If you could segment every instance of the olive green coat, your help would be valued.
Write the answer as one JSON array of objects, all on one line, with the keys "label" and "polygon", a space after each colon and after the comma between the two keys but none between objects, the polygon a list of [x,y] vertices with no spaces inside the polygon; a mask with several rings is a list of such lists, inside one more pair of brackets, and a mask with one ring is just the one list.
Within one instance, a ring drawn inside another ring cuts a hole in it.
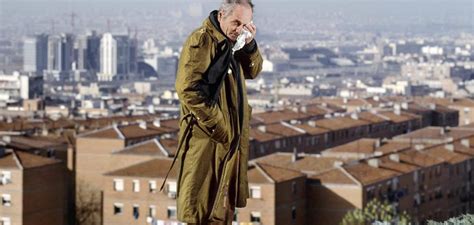
[{"label": "olive green coat", "polygon": [[[178,170],[177,217],[179,221],[190,223],[201,223],[209,221],[223,221],[227,210],[237,207],[245,207],[249,195],[247,174],[249,145],[249,121],[251,117],[251,108],[248,104],[245,85],[245,79],[254,79],[261,70],[263,61],[258,49],[249,55],[242,50],[235,53],[235,57],[240,63],[241,74],[234,74],[230,71],[223,82],[218,103],[211,106],[207,106],[196,85],[208,68],[216,52],[216,44],[227,38],[215,28],[207,17],[201,27],[193,32],[188,38],[183,47],[177,73],[176,88],[181,104],[181,110],[178,157]],[[238,112],[236,108],[239,91],[243,92],[243,118],[239,118]],[[229,150],[231,141],[240,134],[240,141],[235,151],[231,154],[225,155]],[[240,76],[243,90],[238,90],[238,85],[234,76]],[[239,120],[243,120],[242,132],[238,126]]]}]

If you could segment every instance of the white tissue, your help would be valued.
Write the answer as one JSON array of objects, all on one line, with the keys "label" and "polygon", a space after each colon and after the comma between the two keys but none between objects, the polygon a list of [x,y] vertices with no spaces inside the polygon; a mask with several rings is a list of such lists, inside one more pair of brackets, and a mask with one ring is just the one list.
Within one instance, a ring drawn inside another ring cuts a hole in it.
[{"label": "white tissue", "polygon": [[252,37],[252,35],[248,30],[244,29],[243,30],[243,31],[238,37],[235,44],[232,49],[233,52],[232,53],[239,50],[244,47],[246,43],[245,42],[246,39]]}]

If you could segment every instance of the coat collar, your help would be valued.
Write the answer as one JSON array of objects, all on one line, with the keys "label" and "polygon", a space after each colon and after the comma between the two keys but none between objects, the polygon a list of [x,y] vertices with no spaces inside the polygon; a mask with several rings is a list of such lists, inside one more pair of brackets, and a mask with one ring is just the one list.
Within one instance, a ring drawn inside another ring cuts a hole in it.
[{"label": "coat collar", "polygon": [[[218,11],[216,10],[215,10],[210,13],[209,17],[204,20],[203,25],[205,27],[209,30],[211,34],[219,43],[226,39],[228,39],[227,38],[221,29],[218,21],[217,18]],[[228,41],[232,43],[229,39]]]}]

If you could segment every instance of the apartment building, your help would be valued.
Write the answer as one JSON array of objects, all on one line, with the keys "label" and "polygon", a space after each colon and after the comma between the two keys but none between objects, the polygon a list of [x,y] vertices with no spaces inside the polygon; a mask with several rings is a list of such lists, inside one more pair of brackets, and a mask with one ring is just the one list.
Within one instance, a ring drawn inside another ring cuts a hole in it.
[{"label": "apartment building", "polygon": [[0,224],[7,225],[23,224],[24,225],[63,225],[67,224],[68,213],[67,208],[68,204],[66,194],[66,168],[65,164],[58,160],[43,157],[20,151],[14,151],[2,149],[0,152],[0,193],[1,197],[0,214]]},{"label": "apartment building", "polygon": [[153,159],[148,161],[136,164],[110,172],[104,174],[104,182],[103,224],[106,225],[152,224],[153,221],[157,224],[168,224],[179,225],[184,223],[179,223],[176,219],[176,196],[177,186],[176,182],[177,172],[177,167],[174,167],[167,180],[166,187],[164,192],[160,192],[159,188],[172,162],[172,159]]},{"label": "apartment building", "polygon": [[[109,172],[104,175],[104,201],[103,205],[104,225],[111,224],[117,225],[124,224],[145,224],[169,224],[178,225],[183,224],[176,220],[176,195],[177,185],[176,180],[177,167],[173,168],[168,178],[163,192],[159,192],[159,186],[162,182],[171,163],[172,159],[154,159],[140,163],[124,168]],[[299,171],[275,166],[267,163],[253,162],[250,166],[248,171],[250,195],[245,208],[237,208],[234,215],[234,224],[242,225],[255,224],[306,224],[306,204],[305,175]]]},{"label": "apartment building", "polygon": [[440,105],[453,110],[458,111],[458,122],[459,122],[458,126],[466,125],[474,122],[474,100],[467,98],[434,98],[424,97],[422,98],[416,98],[413,100],[420,104],[435,104],[436,106]]},{"label": "apartment building", "polygon": [[[94,210],[93,216],[89,217],[88,223],[93,224],[101,224],[101,216],[100,212],[102,191],[104,186],[102,174],[118,168],[155,157],[164,156],[172,156],[172,152],[161,148],[164,146],[158,141],[153,141],[153,139],[159,138],[159,140],[175,138],[176,133],[176,128],[166,127],[159,122],[148,122],[142,121],[138,123],[126,125],[115,125],[95,131],[85,133],[78,136],[76,140],[76,201],[81,209],[81,205],[94,205],[100,210]],[[143,152],[149,151],[148,153],[127,155],[126,153],[134,151]],[[84,199],[89,199],[90,202],[84,202]]]}]

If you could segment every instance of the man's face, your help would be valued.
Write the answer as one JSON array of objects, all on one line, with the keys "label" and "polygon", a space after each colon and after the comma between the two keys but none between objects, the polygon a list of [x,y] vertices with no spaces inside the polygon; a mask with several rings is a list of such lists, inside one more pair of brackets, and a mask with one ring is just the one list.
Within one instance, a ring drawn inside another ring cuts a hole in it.
[{"label": "man's face", "polygon": [[226,18],[222,11],[220,11],[218,16],[218,20],[220,24],[220,28],[231,41],[236,41],[237,38],[246,24],[249,24],[252,20],[252,16],[253,16],[251,8],[243,5],[236,5],[230,14]]}]

